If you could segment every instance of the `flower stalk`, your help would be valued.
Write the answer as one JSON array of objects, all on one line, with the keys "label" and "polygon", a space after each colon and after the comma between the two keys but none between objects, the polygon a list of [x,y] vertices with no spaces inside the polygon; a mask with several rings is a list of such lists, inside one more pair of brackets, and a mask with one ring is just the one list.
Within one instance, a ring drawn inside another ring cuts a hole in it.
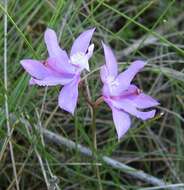
[{"label": "flower stalk", "polygon": [[96,108],[94,106],[91,108],[92,112],[91,110],[92,114],[92,118],[91,125],[92,133],[93,147],[94,153],[97,149],[97,145],[96,134]]},{"label": "flower stalk", "polygon": [[[82,80],[79,85],[80,88],[81,86],[81,91],[83,96],[89,107],[91,111],[91,123],[92,139],[92,154],[95,159],[97,158],[97,146],[96,129],[96,112],[99,105],[99,104],[103,102],[103,98],[101,97],[99,97],[94,103],[85,93],[86,91],[85,86]],[[101,184],[101,179],[100,175],[99,166],[95,164],[94,167],[95,165],[94,171],[95,169],[96,176],[98,180],[99,190],[103,190],[102,183]]]},{"label": "flower stalk", "polygon": [[[93,149],[92,147],[93,153],[93,157],[96,158],[97,156],[97,145],[96,130],[96,111],[97,107],[95,106],[95,102],[92,107],[91,105],[91,112],[92,116],[91,125],[92,133],[92,137]],[[102,186],[100,174],[99,167],[98,165],[95,165],[95,172],[98,180],[99,190],[102,190],[103,188]]]}]

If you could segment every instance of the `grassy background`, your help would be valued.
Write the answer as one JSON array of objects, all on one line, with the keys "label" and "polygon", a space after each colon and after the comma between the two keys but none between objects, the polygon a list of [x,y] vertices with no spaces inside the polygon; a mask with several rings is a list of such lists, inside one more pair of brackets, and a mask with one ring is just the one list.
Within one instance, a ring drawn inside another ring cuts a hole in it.
[{"label": "grassy background", "polygon": [[[20,189],[47,189],[43,175],[43,171],[45,171],[51,184],[57,182],[59,187],[66,190],[98,189],[97,179],[93,169],[92,160],[86,158],[77,151],[70,151],[64,147],[58,147],[50,142],[43,146],[40,136],[34,130],[29,133],[25,126],[18,121],[23,117],[34,126],[39,124],[54,132],[87,146],[91,147],[91,134],[90,127],[91,117],[89,108],[81,94],[74,118],[57,107],[57,100],[60,87],[45,88],[29,86],[27,82],[29,78],[20,65],[20,59],[31,58],[45,59],[47,55],[43,40],[43,32],[47,26],[52,27],[57,32],[61,46],[69,51],[73,40],[81,31],[95,26],[96,30],[93,40],[95,47],[95,53],[90,62],[91,71],[98,70],[104,62],[101,44],[101,39],[111,45],[116,53],[121,71],[133,60],[140,58],[148,61],[148,66],[136,78],[134,82],[147,93],[159,100],[161,104],[158,108],[158,117],[151,121],[143,123],[133,118],[131,130],[118,143],[110,109],[103,103],[97,113],[97,138],[99,153],[103,155],[108,155],[113,158],[171,183],[181,183],[184,179],[184,110],[184,62],[183,58],[184,26],[184,3],[180,1],[162,0],[131,1],[125,0],[91,0],[87,1],[81,0],[69,1],[57,0],[8,0],[8,36],[7,55],[8,91],[4,89],[3,66],[3,55],[4,49],[0,47],[0,102],[1,107],[0,124],[0,189],[15,189],[15,184],[9,147],[6,143],[10,140],[13,145],[15,164],[18,175]],[[124,173],[110,167],[103,163],[99,168],[103,187],[104,190],[115,189],[127,189],[134,190],[150,185],[133,178]],[[92,100],[97,99],[100,95],[101,83],[98,71],[89,75],[87,82]],[[14,132],[11,137],[7,139],[6,118],[4,111],[5,94],[7,94],[8,100],[9,113],[16,118],[9,123]],[[0,18],[0,46],[3,47],[4,34],[3,29],[3,4],[1,1]],[[38,154],[43,163],[43,169],[38,161]],[[52,174],[58,177],[53,181]]]}]

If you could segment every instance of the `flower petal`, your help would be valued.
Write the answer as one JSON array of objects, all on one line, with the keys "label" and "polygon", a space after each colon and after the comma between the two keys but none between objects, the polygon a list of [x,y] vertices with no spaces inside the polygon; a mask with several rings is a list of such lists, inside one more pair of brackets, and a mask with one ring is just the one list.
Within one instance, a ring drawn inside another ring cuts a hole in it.
[{"label": "flower petal", "polygon": [[49,53],[49,57],[47,61],[49,66],[54,70],[56,70],[58,72],[64,72],[73,73],[75,72],[75,68],[70,62],[70,60],[66,52],[67,51],[62,50],[59,45],[56,34],[54,31],[54,30],[47,28],[47,29],[44,36],[45,42]]},{"label": "flower petal", "polygon": [[61,91],[59,95],[59,106],[66,111],[71,112],[69,113],[74,114],[74,111],[77,104],[78,94],[78,85],[80,80],[80,76],[77,76],[72,82],[64,86]]},{"label": "flower petal", "polygon": [[133,103],[134,103],[137,108],[144,109],[159,105],[159,102],[154,99],[150,96],[147,95],[143,93],[140,94],[135,96],[134,95],[131,99]]},{"label": "flower petal", "polygon": [[154,117],[154,116],[156,112],[156,110],[155,110],[144,112],[137,110],[133,102],[127,99],[117,100],[112,100],[111,98],[111,101],[112,105],[118,109],[124,110],[126,112],[137,117],[138,118],[143,119],[141,120],[146,120]]},{"label": "flower petal", "polygon": [[136,97],[139,90],[135,85],[131,84],[127,89],[122,91],[123,90],[116,87],[113,90],[113,95],[112,92],[111,94],[107,85],[103,85],[106,86],[105,90],[102,92],[105,92],[106,97],[107,96],[112,96],[110,97],[114,100],[120,100],[125,98],[128,99],[132,99],[133,96],[134,98],[136,94]]},{"label": "flower petal", "polygon": [[118,81],[120,85],[119,86],[120,89],[123,90],[127,89],[133,79],[138,72],[145,66],[146,62],[138,60],[136,61],[134,61],[128,68],[128,69],[123,72],[119,74],[116,80]]},{"label": "flower petal", "polygon": [[110,95],[109,89],[107,85],[105,84],[104,83],[102,90],[102,95],[106,98],[108,98]]},{"label": "flower petal", "polygon": [[47,28],[44,35],[44,39],[48,50],[49,56],[50,57],[57,57],[58,55],[62,55],[62,57],[65,57],[66,56],[66,52],[61,49],[59,45],[55,31],[49,28]]},{"label": "flower petal", "polygon": [[74,79],[70,77],[66,77],[62,76],[62,77],[49,76],[47,77],[43,78],[45,79],[40,80],[32,78],[31,79],[29,83],[32,85],[36,84],[40,86],[50,86],[61,85],[65,85],[69,83]]},{"label": "flower petal", "polygon": [[20,62],[21,64],[28,73],[33,77],[38,79],[42,79],[47,76],[50,75],[50,71],[43,65],[41,61],[34,60],[30,59],[24,59],[26,60],[21,60]]},{"label": "flower petal", "polygon": [[102,43],[104,51],[105,56],[106,68],[107,66],[108,74],[111,76],[116,77],[118,73],[118,67],[116,59],[114,54],[111,48],[105,44],[103,43]]},{"label": "flower petal", "polygon": [[128,114],[124,112],[112,107],[112,111],[113,119],[115,126],[118,136],[118,139],[120,139],[128,130],[130,128],[131,122],[130,118]]},{"label": "flower petal", "polygon": [[104,66],[101,66],[100,72],[100,76],[103,83],[107,83],[106,82],[108,75],[108,71],[106,65],[102,65]]},{"label": "flower petal", "polygon": [[[49,67],[53,70],[54,70],[59,73],[63,73],[74,74],[75,72],[75,68],[71,63],[70,65],[69,60],[68,58],[64,56],[64,57],[61,55],[60,55],[56,57],[50,57],[47,59],[47,63]],[[67,57],[67,54],[66,55]]]},{"label": "flower petal", "polygon": [[[147,95],[143,93],[140,93],[140,90],[135,85],[131,84],[126,91],[124,91],[117,96],[113,96],[112,99],[116,100],[127,99],[131,101],[135,106],[135,107],[140,109],[144,109],[159,105],[159,102],[151,97],[152,96]],[[106,91],[107,93],[107,90]]]},{"label": "flower petal", "polygon": [[129,98],[127,97],[137,96],[137,95],[139,92],[140,91],[136,85],[132,84],[130,85],[129,85],[128,89],[122,92],[120,96],[123,98],[127,98],[125,97]]},{"label": "flower petal", "polygon": [[95,30],[95,28],[91,28],[93,29],[90,29],[82,33],[77,37],[72,46],[70,56],[71,56],[79,52],[81,52],[85,54],[87,50],[93,34]]}]

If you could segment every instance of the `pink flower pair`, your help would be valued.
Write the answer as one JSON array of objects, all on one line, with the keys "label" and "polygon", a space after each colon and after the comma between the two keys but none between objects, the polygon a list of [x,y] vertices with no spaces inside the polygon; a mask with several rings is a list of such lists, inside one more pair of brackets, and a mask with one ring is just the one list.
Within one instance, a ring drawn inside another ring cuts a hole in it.
[{"label": "pink flower pair", "polygon": [[[85,69],[89,72],[89,64],[88,62],[92,55],[94,48],[94,44],[89,45],[95,29],[93,28],[82,33],[77,37],[72,46],[69,57],[66,51],[60,48],[55,32],[51,29],[46,29],[44,37],[49,56],[46,61],[41,61],[30,59],[25,59],[21,61],[21,64],[27,72],[31,75],[30,84],[33,85],[47,86],[64,85],[59,95],[58,103],[61,108],[73,114],[77,104],[78,94],[78,87],[80,80],[80,74]],[[135,85],[130,83],[138,71],[144,67],[145,62],[141,61],[134,61],[127,70],[118,75],[118,68],[116,59],[111,49],[107,45],[103,44],[106,64],[101,67],[101,79],[104,85],[102,91],[103,100],[108,104],[112,111],[113,119],[119,139],[125,134],[130,127],[131,122],[129,114],[133,115],[140,119],[145,120],[154,117],[155,113],[155,110],[144,112],[139,110],[159,105],[158,102],[149,96],[141,92]]]}]

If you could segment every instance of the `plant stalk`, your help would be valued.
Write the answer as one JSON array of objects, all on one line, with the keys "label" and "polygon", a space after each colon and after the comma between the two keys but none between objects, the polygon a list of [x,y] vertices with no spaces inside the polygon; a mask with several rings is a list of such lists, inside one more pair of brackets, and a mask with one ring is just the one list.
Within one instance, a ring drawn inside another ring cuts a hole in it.
[{"label": "plant stalk", "polygon": [[[97,147],[96,132],[96,110],[95,106],[93,106],[91,107],[92,119],[91,124],[92,134],[93,148],[92,147],[93,153],[93,157],[95,157],[96,159]],[[98,181],[99,186],[99,190],[103,190],[103,187],[102,186],[100,174],[99,167],[98,165],[95,165],[95,171]]]}]

